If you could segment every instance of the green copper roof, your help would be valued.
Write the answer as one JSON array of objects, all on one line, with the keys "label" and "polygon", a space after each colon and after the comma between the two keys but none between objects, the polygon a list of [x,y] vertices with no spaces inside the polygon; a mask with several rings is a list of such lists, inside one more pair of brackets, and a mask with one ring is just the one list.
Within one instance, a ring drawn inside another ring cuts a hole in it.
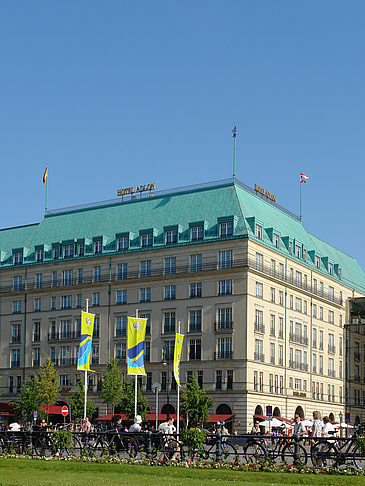
[{"label": "green copper roof", "polygon": [[1,268],[5,268],[13,265],[13,250],[24,248],[24,264],[35,264],[35,251],[37,247],[44,246],[44,262],[53,261],[52,246],[62,243],[85,239],[85,258],[93,253],[92,243],[94,238],[103,238],[103,255],[116,252],[117,235],[128,233],[130,238],[130,246],[128,251],[141,251],[140,242],[140,233],[146,231],[154,231],[153,248],[160,248],[165,246],[164,232],[167,227],[178,227],[179,236],[178,244],[193,244],[190,240],[190,225],[199,222],[204,225],[204,241],[213,241],[219,239],[219,222],[231,219],[234,223],[234,238],[247,237],[255,239],[255,223],[262,225],[262,243],[273,248],[272,234],[277,233],[281,237],[278,252],[288,255],[289,239],[295,249],[295,244],[299,245],[307,251],[306,264],[314,269],[314,255],[321,257],[321,272],[328,273],[327,259],[333,264],[336,271],[332,277],[336,279],[338,275],[337,270],[341,268],[341,279],[344,284],[365,293],[365,275],[356,260],[308,233],[295,215],[256,195],[253,190],[241,183],[229,180],[197,187],[191,187],[139,199],[124,201],[119,199],[103,203],[57,211],[48,214],[40,223],[19,227],[0,230],[0,244]]}]

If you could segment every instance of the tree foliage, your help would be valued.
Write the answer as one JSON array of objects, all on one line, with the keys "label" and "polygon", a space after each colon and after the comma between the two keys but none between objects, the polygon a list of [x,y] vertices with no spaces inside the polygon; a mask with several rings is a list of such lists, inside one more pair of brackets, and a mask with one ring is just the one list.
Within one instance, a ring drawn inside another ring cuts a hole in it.
[{"label": "tree foliage", "polygon": [[23,384],[21,388],[20,392],[18,396],[19,401],[16,403],[15,408],[18,414],[23,417],[27,420],[32,421],[34,416],[34,411],[36,411],[39,416],[46,414],[41,408],[41,403],[38,391],[38,386],[36,378],[28,378]]},{"label": "tree foliage", "polygon": [[124,377],[120,367],[117,359],[111,359],[108,363],[106,372],[103,377],[101,391],[100,395],[105,403],[112,406],[112,412],[114,415],[114,410],[116,405],[120,403],[123,397]]},{"label": "tree foliage", "polygon": [[[77,421],[81,421],[84,417],[84,411],[85,389],[83,381],[78,379],[76,391],[72,393],[70,400],[71,410],[72,415],[73,419]],[[91,401],[87,400],[86,407],[86,413],[87,417],[92,417],[95,413],[96,409]]]},{"label": "tree foliage", "polygon": [[205,391],[201,389],[195,377],[193,375],[187,384],[186,388],[182,390],[181,399],[181,409],[183,412],[188,414],[190,423],[195,426],[199,422],[205,422],[209,419],[208,409],[213,406],[214,402],[212,398],[206,395]]},{"label": "tree foliage", "polygon": [[[123,395],[121,402],[122,408],[123,413],[126,414],[129,419],[133,420],[135,413],[135,379],[130,380],[125,387]],[[149,412],[149,408],[146,400],[141,390],[140,385],[138,382],[137,395],[137,414],[141,415],[143,422]]]},{"label": "tree foliage", "polygon": [[35,382],[37,386],[37,390],[40,404],[46,406],[46,411],[47,419],[48,421],[48,413],[49,407],[55,405],[57,399],[60,393],[59,378],[59,373],[55,370],[54,365],[49,356],[46,356],[44,365],[41,367],[39,375],[35,375]]}]

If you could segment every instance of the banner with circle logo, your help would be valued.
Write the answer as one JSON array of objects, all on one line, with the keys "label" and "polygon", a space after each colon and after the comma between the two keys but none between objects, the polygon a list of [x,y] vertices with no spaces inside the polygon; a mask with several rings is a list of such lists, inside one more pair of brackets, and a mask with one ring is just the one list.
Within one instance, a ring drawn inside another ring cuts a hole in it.
[{"label": "banner with circle logo", "polygon": [[90,313],[82,312],[81,315],[81,335],[77,367],[78,370],[85,370],[90,371],[90,359],[92,347],[92,341],[94,322],[95,315]]},{"label": "banner with circle logo", "polygon": [[175,340],[174,355],[174,377],[179,387],[180,385],[180,368],[181,354],[184,336],[183,334],[177,333],[176,334]]},{"label": "banner with circle logo", "polygon": [[127,374],[138,375],[145,375],[146,373],[144,367],[144,347],[147,319],[143,318],[138,318],[128,317],[128,333],[127,366]]}]

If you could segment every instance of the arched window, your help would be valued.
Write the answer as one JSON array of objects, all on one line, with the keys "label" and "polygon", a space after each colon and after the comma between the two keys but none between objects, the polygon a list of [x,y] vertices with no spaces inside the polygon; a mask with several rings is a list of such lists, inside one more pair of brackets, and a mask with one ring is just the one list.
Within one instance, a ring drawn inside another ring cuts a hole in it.
[{"label": "arched window", "polygon": [[300,406],[298,406],[295,411],[295,415],[300,415],[298,416],[302,419],[304,419],[304,412],[302,407]]},{"label": "arched window", "polygon": [[281,416],[280,409],[277,407],[275,407],[273,411],[273,416],[275,417],[279,417]]},{"label": "arched window", "polygon": [[226,415],[230,415],[232,414],[232,410],[231,407],[226,404],[221,404],[217,407],[216,412],[216,414]]},{"label": "arched window", "polygon": [[332,412],[329,414],[329,418],[331,422],[332,420],[332,423],[335,419],[334,414]]},{"label": "arched window", "polygon": [[161,414],[172,415],[170,414],[175,414],[175,408],[170,404],[166,404],[162,407],[161,412]]},{"label": "arched window", "polygon": [[360,423],[361,421],[359,416],[356,416],[355,421],[355,425],[361,424]]},{"label": "arched window", "polygon": [[259,405],[257,405],[255,409],[254,415],[264,416],[263,415],[263,410],[261,406]]}]

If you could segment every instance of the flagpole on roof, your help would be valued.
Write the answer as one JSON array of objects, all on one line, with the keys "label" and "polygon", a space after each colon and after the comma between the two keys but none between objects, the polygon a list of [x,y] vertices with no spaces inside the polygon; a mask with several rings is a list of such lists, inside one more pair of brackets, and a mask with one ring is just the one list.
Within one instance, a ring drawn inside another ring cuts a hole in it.
[{"label": "flagpole on roof", "polygon": [[302,220],[302,181],[300,181],[300,223]]},{"label": "flagpole on roof", "polygon": [[47,164],[43,177],[43,183],[45,186],[45,216],[47,212],[47,207],[48,189],[48,166]]},{"label": "flagpole on roof", "polygon": [[235,174],[236,156],[236,134],[237,136],[236,122],[235,122],[233,130],[232,129],[234,143],[233,152],[233,182],[235,182]]}]

